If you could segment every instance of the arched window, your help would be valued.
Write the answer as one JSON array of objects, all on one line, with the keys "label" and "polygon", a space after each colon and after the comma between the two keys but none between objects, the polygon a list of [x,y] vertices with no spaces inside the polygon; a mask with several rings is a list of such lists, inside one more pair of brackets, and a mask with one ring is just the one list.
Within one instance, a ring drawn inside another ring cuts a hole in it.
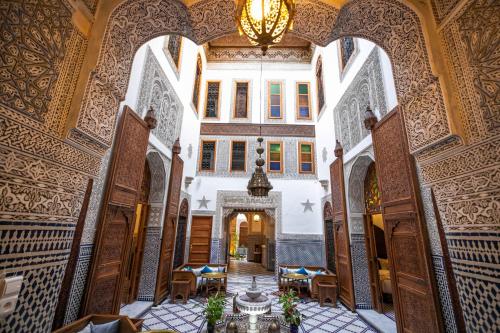
[{"label": "arched window", "polygon": [[167,48],[170,55],[177,69],[179,69],[180,60],[182,37],[178,35],[170,35],[168,38]]},{"label": "arched window", "polygon": [[354,38],[352,37],[344,37],[340,38],[340,46],[341,60],[342,70],[344,70],[349,62],[349,61],[355,50],[355,45]]},{"label": "arched window", "polygon": [[324,92],[323,83],[323,79],[322,60],[320,56],[317,61],[316,70],[317,93],[318,101],[318,114],[320,113],[325,103]]},{"label": "arched window", "polygon": [[197,112],[198,112],[198,106],[200,90],[201,85],[202,65],[202,61],[200,56],[198,53],[197,60],[196,71],[195,75],[194,86],[192,101],[194,105]]}]

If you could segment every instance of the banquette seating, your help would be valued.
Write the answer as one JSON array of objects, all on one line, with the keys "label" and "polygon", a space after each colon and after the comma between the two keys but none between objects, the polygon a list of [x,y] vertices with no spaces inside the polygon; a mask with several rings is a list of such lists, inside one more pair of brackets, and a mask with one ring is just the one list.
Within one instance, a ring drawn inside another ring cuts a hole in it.
[{"label": "banquette seating", "polygon": [[[212,272],[227,273],[227,264],[192,263],[188,263],[181,266],[173,271],[172,280],[186,280],[190,282],[190,292],[191,296],[196,296],[198,289],[201,289],[202,275],[203,273]],[[227,279],[225,279],[224,290],[227,290]]]},{"label": "banquette seating", "polygon": [[328,284],[337,285],[337,279],[336,275],[332,272],[328,270],[323,267],[317,266],[311,266],[289,265],[280,264],[278,272],[278,282],[280,290],[281,290],[285,287],[286,279],[282,276],[289,273],[296,273],[303,274],[308,276],[308,289],[312,298],[318,298],[319,289],[318,284]]}]

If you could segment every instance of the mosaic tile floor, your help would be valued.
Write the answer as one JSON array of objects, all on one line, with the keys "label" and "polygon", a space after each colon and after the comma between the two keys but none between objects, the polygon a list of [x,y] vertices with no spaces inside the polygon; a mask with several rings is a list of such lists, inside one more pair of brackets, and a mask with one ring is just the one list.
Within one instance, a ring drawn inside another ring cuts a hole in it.
[{"label": "mosaic tile floor", "polygon": [[[190,299],[187,304],[170,304],[168,300],[144,314],[143,330],[166,329],[171,329],[181,333],[199,333],[204,332],[205,321],[202,314],[205,298]],[[300,333],[325,333],[344,332],[349,333],[376,332],[362,321],[357,314],[349,311],[339,303],[337,308],[327,307],[319,307],[318,302],[311,301],[304,303],[300,303],[298,307],[306,317],[301,326]],[[278,302],[278,297],[272,294],[278,292],[278,287],[271,272],[264,271],[259,264],[241,262],[236,266],[232,266],[229,272],[228,289],[230,296],[240,293],[244,293],[245,289],[249,287],[252,275],[257,275],[257,280],[264,293],[272,298],[272,313],[281,313],[281,308]],[[228,303],[226,307],[226,313],[232,312],[232,297],[227,297]]]}]

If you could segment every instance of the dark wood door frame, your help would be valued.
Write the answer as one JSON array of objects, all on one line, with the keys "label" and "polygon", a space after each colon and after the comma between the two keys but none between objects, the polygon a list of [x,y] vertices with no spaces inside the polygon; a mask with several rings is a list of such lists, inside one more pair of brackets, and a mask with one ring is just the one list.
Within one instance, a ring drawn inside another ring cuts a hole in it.
[{"label": "dark wood door frame", "polygon": [[181,147],[177,138],[172,150],[173,153],[171,171],[169,182],[164,224],[160,249],[160,257],[157,276],[154,303],[158,304],[167,297],[169,292],[171,275],[174,258],[174,254],[176,235],[176,228],[179,209],[181,188],[182,184],[183,168],[183,161],[180,157]]},{"label": "dark wood door frame", "polygon": [[380,313],[384,312],[383,311],[383,306],[382,293],[381,289],[377,263],[376,260],[376,250],[375,239],[373,231],[373,222],[370,215],[364,214],[365,242],[368,263],[369,277],[370,286],[372,298],[372,305],[375,310]]},{"label": "dark wood door frame", "polygon": [[400,108],[396,107],[381,120],[377,122],[365,122],[371,131],[376,163],[376,171],[382,200],[382,213],[385,231],[385,237],[390,268],[397,327],[399,332],[443,332],[443,326],[431,258],[429,242],[422,207],[414,160],[409,152],[403,117]]},{"label": "dark wood door frame", "polygon": [[82,314],[118,314],[121,302],[123,278],[125,266],[124,264],[129,252],[133,222],[137,203],[139,197],[150,130],[155,127],[156,123],[152,109],[148,111],[144,120],[126,105],[120,116],[112,154],[102,206],[96,232],[96,237],[85,295],[85,305],[82,310]]},{"label": "dark wood door frame", "polygon": [[73,241],[70,254],[66,268],[59,295],[58,302],[53,322],[52,330],[55,330],[63,326],[71,289],[72,282],[75,274],[81,241],[91,194],[92,192],[93,180],[91,177],[88,181],[77,223],[75,228]]},{"label": "dark wood door frame", "polygon": [[[330,202],[328,201],[324,204],[323,213],[323,221],[324,233],[325,251],[325,255],[326,265],[329,270],[336,273],[335,262],[335,253],[329,253],[330,246],[335,244],[329,244],[329,241],[333,243],[333,239],[329,239],[329,233],[328,235],[330,224],[332,229],[331,231],[333,235],[333,209]],[[333,261],[333,267],[330,267],[330,261]]]},{"label": "dark wood door frame", "polygon": [[355,311],[355,297],[353,281],[351,251],[350,246],[349,231],[346,206],[345,194],[343,162],[343,148],[337,139],[335,150],[336,159],[330,166],[330,172],[332,196],[333,219],[334,229],[335,257],[336,271],[339,290],[339,298],[351,311]]}]

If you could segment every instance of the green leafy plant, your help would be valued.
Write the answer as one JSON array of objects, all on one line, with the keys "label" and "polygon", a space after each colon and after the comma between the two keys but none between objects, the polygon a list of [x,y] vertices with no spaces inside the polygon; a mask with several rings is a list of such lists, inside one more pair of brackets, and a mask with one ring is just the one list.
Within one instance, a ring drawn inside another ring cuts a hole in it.
[{"label": "green leafy plant", "polygon": [[282,294],[279,298],[279,304],[281,304],[286,322],[293,325],[300,325],[302,317],[301,313],[297,308],[297,303],[300,301],[295,291],[292,289],[287,292]]},{"label": "green leafy plant", "polygon": [[215,325],[217,321],[221,319],[224,312],[224,308],[226,301],[224,296],[217,294],[208,298],[206,306],[203,312],[204,315],[210,325]]}]

